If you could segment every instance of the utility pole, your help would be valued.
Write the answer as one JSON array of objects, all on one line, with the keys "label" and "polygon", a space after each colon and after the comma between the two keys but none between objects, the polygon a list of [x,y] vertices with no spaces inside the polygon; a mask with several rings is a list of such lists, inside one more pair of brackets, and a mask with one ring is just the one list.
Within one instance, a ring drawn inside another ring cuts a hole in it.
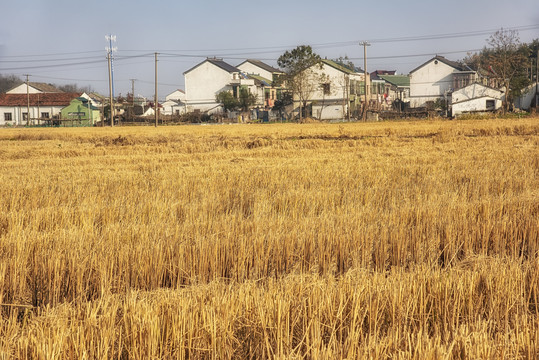
[{"label": "utility pole", "polygon": [[112,46],[112,42],[117,40],[115,35],[106,35],[105,38],[108,41],[109,45],[106,49],[108,56],[109,78],[110,106],[111,104],[111,127],[115,126],[114,125],[114,114],[115,112],[113,100],[114,96],[114,89],[113,66],[113,52],[117,51],[117,48]]},{"label": "utility pole", "polygon": [[539,49],[537,50],[536,65],[536,96],[535,98],[536,112],[539,107]]},{"label": "utility pole", "polygon": [[155,96],[154,100],[155,114],[155,127],[159,126],[158,125],[159,110],[158,101],[158,74],[157,57],[158,53],[156,51],[155,54]]},{"label": "utility pole", "polygon": [[30,105],[29,91],[29,75],[27,74],[25,74],[26,78],[27,92],[27,115],[26,124],[28,127],[29,123],[30,115],[29,109]]},{"label": "utility pole", "polygon": [[362,121],[366,121],[368,102],[368,89],[367,78],[368,74],[367,69],[367,54],[366,47],[371,45],[366,41],[364,41],[360,43],[364,48],[364,74],[365,80],[364,78],[365,89],[364,93],[365,99],[363,110]]},{"label": "utility pole", "polygon": [[134,116],[135,116],[134,112],[135,104],[135,97],[134,93],[135,85],[135,80],[137,79],[130,79],[132,83],[132,119],[130,120],[134,121]]},{"label": "utility pole", "polygon": [[109,83],[110,111],[110,115],[111,127],[113,127],[114,121],[114,107],[113,96],[112,79],[111,58],[111,54],[110,51],[107,55],[108,64],[109,78]]}]

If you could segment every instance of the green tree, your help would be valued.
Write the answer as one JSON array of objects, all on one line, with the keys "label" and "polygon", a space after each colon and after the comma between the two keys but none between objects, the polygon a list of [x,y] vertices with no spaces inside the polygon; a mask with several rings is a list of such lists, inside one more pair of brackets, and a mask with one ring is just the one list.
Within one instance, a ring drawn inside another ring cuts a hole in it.
[{"label": "green tree", "polygon": [[299,120],[302,121],[303,110],[307,105],[307,103],[312,95],[319,87],[319,83],[316,72],[311,68],[315,65],[320,64],[321,57],[312,50],[311,46],[301,45],[290,51],[287,51],[278,58],[277,63],[279,67],[285,71],[285,85],[299,101]]},{"label": "green tree", "polygon": [[222,104],[224,108],[225,111],[231,111],[237,108],[239,104],[238,101],[233,95],[230,91],[222,91],[216,95],[216,100],[217,102]]},{"label": "green tree", "polygon": [[216,101],[222,104],[225,111],[231,111],[235,110],[248,111],[256,102],[256,96],[251,93],[246,87],[240,87],[238,97],[236,99],[230,91],[222,91],[216,95]]},{"label": "green tree", "polygon": [[243,111],[249,111],[249,110],[252,106],[256,104],[256,96],[250,92],[247,88],[240,88],[239,95],[238,104],[237,106]]},{"label": "green tree", "polygon": [[293,104],[293,98],[291,93],[286,91],[280,94],[274,104],[273,109],[274,110],[279,112],[279,116],[282,120],[283,116],[283,112],[284,113],[287,106]]}]

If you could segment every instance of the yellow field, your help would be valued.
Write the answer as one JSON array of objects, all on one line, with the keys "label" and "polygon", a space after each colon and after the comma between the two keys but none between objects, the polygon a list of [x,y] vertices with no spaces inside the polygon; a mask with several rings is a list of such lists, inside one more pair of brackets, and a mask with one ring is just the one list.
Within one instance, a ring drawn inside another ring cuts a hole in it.
[{"label": "yellow field", "polygon": [[240,125],[74,129],[0,129],[0,359],[230,359],[363,359],[460,359],[539,358],[539,118],[505,120],[431,121],[380,123]]}]

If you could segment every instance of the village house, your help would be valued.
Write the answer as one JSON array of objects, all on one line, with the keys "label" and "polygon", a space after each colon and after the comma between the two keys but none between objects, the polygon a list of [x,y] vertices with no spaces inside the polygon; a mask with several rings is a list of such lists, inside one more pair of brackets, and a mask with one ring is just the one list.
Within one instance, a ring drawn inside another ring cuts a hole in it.
[{"label": "village house", "polygon": [[393,106],[397,100],[401,110],[405,103],[409,102],[410,86],[410,78],[405,75],[378,75],[379,79],[385,81],[385,101],[389,104]]},{"label": "village house", "polygon": [[504,92],[478,83],[474,83],[452,92],[451,97],[451,114],[455,117],[464,113],[475,113],[492,112],[501,108],[504,97]]},{"label": "village house", "polygon": [[426,107],[428,102],[447,101],[451,92],[467,86],[477,81],[478,77],[477,73],[468,67],[449,60],[442,56],[436,56],[414,69],[410,73],[410,107]]},{"label": "village house", "polygon": [[281,87],[275,85],[279,83],[279,77],[283,76],[284,72],[269,65],[259,60],[252,59],[248,59],[237,66],[238,69],[249,76],[249,77],[254,79],[257,84],[257,104],[259,104],[265,108],[270,108],[274,106],[275,102],[280,95]]},{"label": "village house", "polygon": [[[349,112],[355,110],[363,99],[361,96],[364,90],[364,83],[365,77],[364,73],[359,73],[331,60],[323,59],[319,63],[312,66],[305,70],[310,73],[310,81],[317,82],[308,100],[306,117],[310,115],[320,120],[341,119],[349,117]],[[294,99],[296,110],[299,111],[299,99],[296,95]]]},{"label": "village house", "polygon": [[173,92],[169,94],[165,98],[165,102],[161,103],[161,108],[160,112],[164,115],[183,115],[186,111],[186,93],[182,90],[178,89]]},{"label": "village house", "polygon": [[210,114],[223,112],[223,107],[216,99],[217,94],[224,91],[230,91],[235,97],[239,97],[239,91],[241,87],[255,87],[255,80],[247,77],[237,68],[229,64],[218,58],[208,58],[184,73],[186,98],[186,112],[194,112],[196,111],[209,113]]},{"label": "village house", "polygon": [[75,99],[81,95],[80,93],[67,93],[62,92],[58,93],[33,93],[29,94],[13,93],[6,93],[0,94],[0,126],[10,125],[12,126],[48,124],[52,118],[59,117],[62,109],[70,104],[71,100]]},{"label": "village house", "polygon": [[92,105],[91,101],[85,97],[80,96],[70,101],[70,104],[62,109],[60,119],[63,120],[69,120],[72,124],[88,126],[93,126],[97,122],[101,121],[100,109]]}]

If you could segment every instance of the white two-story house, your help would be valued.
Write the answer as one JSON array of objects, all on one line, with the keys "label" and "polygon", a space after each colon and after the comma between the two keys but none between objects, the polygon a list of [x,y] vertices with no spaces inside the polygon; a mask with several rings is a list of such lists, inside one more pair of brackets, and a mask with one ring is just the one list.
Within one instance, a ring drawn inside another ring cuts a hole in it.
[{"label": "white two-story house", "polygon": [[237,97],[241,86],[251,87],[255,85],[255,81],[243,75],[239,69],[229,64],[218,58],[208,58],[191,69],[184,72],[186,98],[185,101],[186,112],[192,112],[197,111],[209,113],[218,113],[223,111],[221,104],[216,101],[216,95],[224,91],[230,91],[233,95]]},{"label": "white two-story house", "polygon": [[477,73],[471,69],[458,63],[449,60],[442,56],[436,56],[410,72],[410,107],[423,107],[427,105],[427,102],[434,102],[437,100],[444,100],[449,101],[448,97],[450,97],[451,92],[467,86],[477,81],[478,77]]},{"label": "white two-story house", "polygon": [[[309,75],[310,80],[315,85],[310,93],[307,100],[308,112],[312,116],[320,120],[341,119],[348,117],[349,111],[356,101],[360,102],[363,98],[365,75],[348,68],[331,60],[325,59],[305,70]],[[297,96],[294,96],[295,106],[299,107],[299,100]]]}]

